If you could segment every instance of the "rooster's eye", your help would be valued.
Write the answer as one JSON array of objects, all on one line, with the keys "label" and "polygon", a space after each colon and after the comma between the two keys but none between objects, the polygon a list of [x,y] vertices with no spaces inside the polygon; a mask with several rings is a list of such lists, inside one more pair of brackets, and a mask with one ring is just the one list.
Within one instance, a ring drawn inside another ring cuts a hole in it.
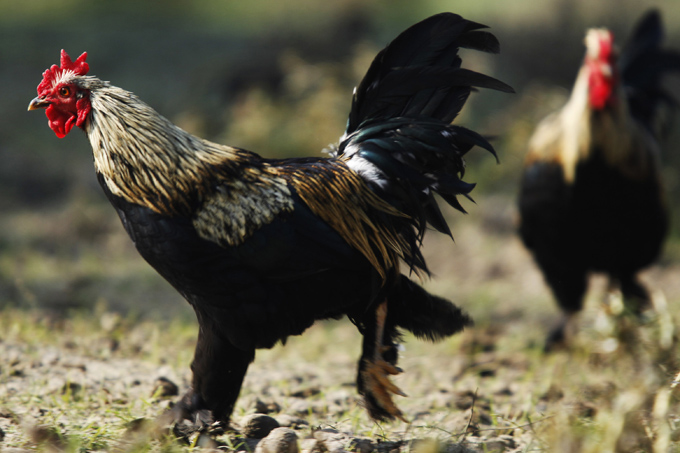
[{"label": "rooster's eye", "polygon": [[65,97],[69,96],[71,92],[71,90],[67,87],[61,87],[59,90],[59,95]]}]

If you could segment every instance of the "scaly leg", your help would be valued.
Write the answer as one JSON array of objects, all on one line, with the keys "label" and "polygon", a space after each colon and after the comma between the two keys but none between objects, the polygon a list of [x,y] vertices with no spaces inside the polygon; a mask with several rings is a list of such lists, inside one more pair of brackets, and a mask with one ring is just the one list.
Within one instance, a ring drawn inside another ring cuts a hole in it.
[{"label": "scaly leg", "polygon": [[[370,329],[369,325],[364,333],[364,348],[360,365],[358,384],[360,393],[365,397],[368,411],[373,418],[380,420],[397,418],[403,421],[408,422],[392,399],[392,394],[408,396],[391,381],[388,376],[398,374],[402,371],[395,365],[396,358],[391,362],[385,359],[384,354],[394,349],[394,344],[384,345],[387,313],[387,302],[383,301],[377,308],[375,312],[375,330]],[[392,338],[392,334],[388,334],[388,340]]]}]

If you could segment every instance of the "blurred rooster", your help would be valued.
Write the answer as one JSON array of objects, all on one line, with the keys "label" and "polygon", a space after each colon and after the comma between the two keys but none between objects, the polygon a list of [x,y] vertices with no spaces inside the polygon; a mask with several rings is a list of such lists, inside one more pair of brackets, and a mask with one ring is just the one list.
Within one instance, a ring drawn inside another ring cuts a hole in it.
[{"label": "blurred rooster", "polygon": [[403,394],[388,378],[398,373],[396,341],[401,327],[431,341],[452,335],[471,323],[469,317],[447,300],[430,294],[400,273],[400,261],[417,274],[429,272],[419,248],[428,224],[445,235],[451,233],[438,207],[435,194],[462,211],[455,196],[466,195],[474,186],[463,182],[463,155],[476,145],[493,152],[491,145],[477,133],[451,124],[476,86],[510,92],[511,88],[493,78],[462,68],[458,47],[498,53],[498,41],[483,26],[452,14],[439,14],[412,26],[379,53],[354,93],[346,131],[328,158],[265,159],[251,152],[206,141],[180,129],[129,92],[89,75],[85,53],[73,62],[63,50],[60,65],[46,71],[28,110],[45,108],[50,127],[61,138],[77,125],[90,137],[97,177],[141,255],[189,301],[199,321],[199,334],[192,366],[193,386],[175,407],[175,414],[201,427],[216,421],[227,424],[256,348],[269,348],[310,327],[315,320],[348,316],[364,336],[357,383],[371,417],[380,420],[404,417],[392,400],[392,394]]},{"label": "blurred rooster", "polygon": [[650,303],[649,293],[637,280],[636,274],[658,257],[667,231],[668,215],[660,176],[659,147],[663,107],[675,106],[673,100],[661,87],[661,78],[667,71],[680,69],[680,59],[677,53],[661,49],[663,31],[659,13],[651,10],[642,19],[619,57],[611,32],[605,29],[590,29],[585,38],[586,54],[568,102],[561,110],[545,118],[538,126],[529,144],[519,199],[521,238],[532,253],[563,312],[562,320],[550,334],[546,345],[549,349],[566,341],[572,318],[582,307],[589,271],[608,273],[611,285],[620,287],[626,309],[639,315]]}]

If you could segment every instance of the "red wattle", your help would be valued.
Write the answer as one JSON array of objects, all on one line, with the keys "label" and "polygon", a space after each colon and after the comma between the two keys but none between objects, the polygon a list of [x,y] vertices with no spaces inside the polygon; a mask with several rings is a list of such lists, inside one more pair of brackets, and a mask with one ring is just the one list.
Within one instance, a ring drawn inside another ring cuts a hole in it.
[{"label": "red wattle", "polygon": [[589,98],[591,107],[596,110],[603,109],[608,104],[612,97],[614,80],[610,77],[606,77],[601,71],[601,69],[596,65],[592,65],[589,80]]},{"label": "red wattle", "polygon": [[76,105],[77,111],[77,117],[76,126],[80,127],[84,127],[85,122],[91,110],[91,105],[88,98],[84,97],[77,101]]},{"label": "red wattle", "polygon": [[60,110],[51,105],[46,108],[46,115],[48,118],[48,126],[54,131],[58,138],[64,138],[70,131],[76,123],[76,116]]}]

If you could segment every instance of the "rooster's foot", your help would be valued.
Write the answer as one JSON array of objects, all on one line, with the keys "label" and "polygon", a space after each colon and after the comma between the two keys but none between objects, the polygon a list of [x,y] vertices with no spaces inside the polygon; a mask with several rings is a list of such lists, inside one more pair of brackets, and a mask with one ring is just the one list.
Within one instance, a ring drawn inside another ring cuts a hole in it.
[{"label": "rooster's foot", "polygon": [[389,418],[397,418],[405,422],[408,422],[394,402],[392,398],[392,394],[406,397],[407,395],[389,379],[389,375],[395,375],[400,373],[401,369],[390,363],[382,359],[374,361],[367,361],[363,373],[364,383],[367,393],[372,396],[376,403],[388,414]]}]

